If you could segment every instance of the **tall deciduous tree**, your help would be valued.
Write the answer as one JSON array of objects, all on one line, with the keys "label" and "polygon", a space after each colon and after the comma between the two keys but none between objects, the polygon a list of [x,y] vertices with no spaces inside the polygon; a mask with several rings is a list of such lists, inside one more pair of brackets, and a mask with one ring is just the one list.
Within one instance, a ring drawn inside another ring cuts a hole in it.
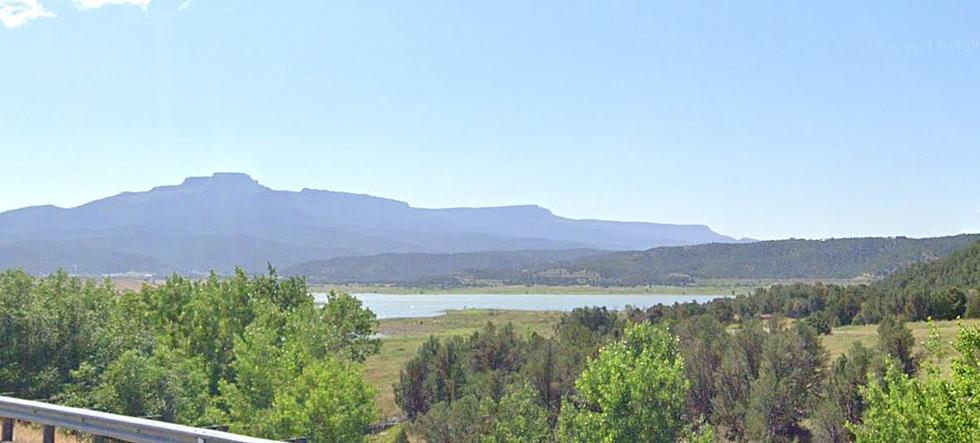
[{"label": "tall deciduous tree", "polygon": [[626,330],[624,339],[603,348],[597,357],[589,362],[576,384],[582,396],[577,402],[567,401],[563,407],[559,433],[561,440],[577,442],[664,442],[675,441],[683,432],[685,425],[683,418],[689,385],[684,375],[684,363],[680,354],[678,338],[664,327],[641,323]]}]

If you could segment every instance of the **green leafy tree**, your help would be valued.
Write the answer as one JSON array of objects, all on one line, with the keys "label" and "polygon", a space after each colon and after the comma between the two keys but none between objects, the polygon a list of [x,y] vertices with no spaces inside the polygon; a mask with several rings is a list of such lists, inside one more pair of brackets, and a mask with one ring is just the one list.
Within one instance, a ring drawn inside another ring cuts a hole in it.
[{"label": "green leafy tree", "polygon": [[343,353],[348,359],[358,362],[363,362],[368,356],[376,354],[380,351],[381,341],[376,335],[379,323],[374,313],[364,308],[361,301],[355,297],[348,294],[331,291],[327,296],[327,303],[320,313],[319,320],[328,326],[329,336],[333,342],[329,344],[331,353]]},{"label": "green leafy tree", "polygon": [[282,439],[303,436],[317,442],[348,442],[363,441],[364,431],[371,422],[377,418],[377,412],[373,401],[374,391],[364,380],[362,370],[354,364],[345,364],[332,357],[307,365],[297,377],[277,389],[270,419],[270,428],[260,434]]},{"label": "green leafy tree", "polygon": [[552,441],[553,435],[549,420],[549,409],[539,403],[535,390],[529,386],[524,386],[503,397],[498,404],[494,416],[494,422],[488,434],[480,440],[485,443],[502,443],[513,442],[536,443],[546,443]]},{"label": "green leafy tree", "polygon": [[624,339],[603,348],[597,357],[589,362],[576,384],[581,396],[578,402],[567,401],[563,406],[559,434],[561,439],[568,441],[595,442],[634,442],[639,441],[662,442],[674,441],[682,435],[685,425],[683,418],[689,385],[684,375],[684,363],[680,354],[678,338],[664,327],[647,324],[639,324],[626,330]]},{"label": "green leafy tree", "polygon": [[145,285],[138,291],[117,291],[109,281],[86,281],[61,271],[45,277],[33,277],[21,271],[0,271],[0,391],[28,398],[52,398],[57,402],[135,416],[156,416],[183,424],[226,423],[237,431],[260,436],[315,436],[321,441],[359,441],[365,426],[374,416],[373,396],[364,381],[359,362],[378,351],[377,320],[356,299],[344,294],[332,294],[327,307],[317,307],[302,278],[280,278],[271,267],[268,275],[251,277],[240,269],[227,278],[212,274],[201,282],[174,275],[158,287]]},{"label": "green leafy tree", "polygon": [[58,400],[69,405],[87,407],[130,416],[153,416],[169,422],[176,422],[193,425],[201,423],[209,402],[206,376],[198,359],[183,358],[164,348],[160,348],[155,355],[145,356],[134,350],[124,352],[100,374],[90,364],[84,364],[72,374],[74,382]]}]

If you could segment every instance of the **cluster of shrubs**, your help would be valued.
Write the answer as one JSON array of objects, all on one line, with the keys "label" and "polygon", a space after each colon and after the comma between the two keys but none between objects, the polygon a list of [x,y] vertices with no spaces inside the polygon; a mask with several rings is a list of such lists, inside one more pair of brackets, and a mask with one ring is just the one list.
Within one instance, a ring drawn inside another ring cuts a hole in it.
[{"label": "cluster of shrubs", "polygon": [[[934,369],[927,378],[914,379],[923,366],[938,367],[942,359],[941,345],[929,353],[913,353],[914,340],[907,326],[897,317],[886,317],[878,326],[879,340],[874,348],[857,344],[831,363],[815,329],[805,321],[789,322],[778,316],[766,321],[753,320],[727,326],[708,314],[652,322],[647,319],[631,320],[601,308],[582,308],[565,315],[550,337],[518,334],[510,324],[499,328],[492,324],[466,338],[429,339],[402,369],[399,382],[394,385],[396,400],[411,421],[410,431],[428,442],[459,442],[716,441],[887,441],[877,437],[884,427],[896,427],[894,409],[928,403],[945,405],[937,414],[948,414],[950,423],[938,422],[923,408],[904,425],[909,433],[888,435],[920,435],[924,427],[943,435],[980,435],[979,405],[971,399],[980,394],[980,378],[976,378],[980,351],[980,330],[963,327],[957,347],[963,357],[953,364],[963,376],[950,381]],[[893,385],[903,389],[905,406],[896,405],[889,397]],[[910,383],[931,386],[932,394],[906,386]],[[933,397],[947,394],[952,382],[958,390],[952,397]],[[931,355],[937,364],[928,366]]]}]

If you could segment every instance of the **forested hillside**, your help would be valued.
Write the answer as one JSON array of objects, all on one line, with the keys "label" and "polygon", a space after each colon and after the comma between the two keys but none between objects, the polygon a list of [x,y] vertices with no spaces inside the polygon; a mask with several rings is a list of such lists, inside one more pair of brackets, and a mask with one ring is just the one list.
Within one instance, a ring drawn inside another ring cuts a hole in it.
[{"label": "forested hillside", "polygon": [[927,263],[916,264],[883,280],[876,285],[883,290],[888,291],[895,289],[900,289],[908,291],[920,291],[943,290],[954,288],[980,288],[980,245],[975,245],[954,252],[944,259]]},{"label": "forested hillside", "polygon": [[891,238],[860,238],[817,240],[781,240],[734,244],[717,243],[683,247],[661,247],[643,251],[609,252],[582,249],[557,251],[497,251],[443,254],[402,253],[338,258],[303,263],[286,269],[288,275],[304,275],[314,282],[467,285],[490,281],[518,284],[586,284],[616,286],[659,284],[687,284],[703,279],[846,279],[863,276],[879,278],[916,263],[928,263],[980,241],[980,233],[918,239],[901,237]]},{"label": "forested hillside", "polygon": [[677,318],[707,314],[723,322],[755,318],[761,315],[781,315],[804,320],[824,332],[835,326],[854,324],[873,324],[890,317],[899,317],[912,321],[923,321],[929,319],[950,320],[963,317],[980,318],[980,242],[934,262],[915,266],[869,285],[800,284],[780,285],[756,289],[752,294],[730,298],[717,299],[705,304],[688,303],[671,306],[656,306],[632,314],[654,319]]},{"label": "forested hillside", "polygon": [[965,234],[954,236],[917,239],[903,237],[887,238],[860,238],[817,240],[799,240],[795,239],[757,242],[742,244],[712,244],[678,247],[662,247],[643,251],[611,253],[603,256],[588,257],[554,266],[529,269],[512,278],[513,282],[556,283],[587,283],[607,285],[639,285],[681,282],[692,279],[761,278],[783,279],[850,278],[866,275],[876,277],[887,275],[914,263],[929,262],[980,241],[980,234]]},{"label": "forested hillside", "polygon": [[353,283],[421,283],[448,277],[469,278],[492,278],[504,273],[516,273],[528,268],[551,265],[563,261],[604,254],[604,251],[588,249],[573,249],[569,250],[497,251],[445,254],[406,253],[402,254],[384,254],[371,256],[345,257],[303,263],[286,269],[284,274],[305,276],[312,282]]}]

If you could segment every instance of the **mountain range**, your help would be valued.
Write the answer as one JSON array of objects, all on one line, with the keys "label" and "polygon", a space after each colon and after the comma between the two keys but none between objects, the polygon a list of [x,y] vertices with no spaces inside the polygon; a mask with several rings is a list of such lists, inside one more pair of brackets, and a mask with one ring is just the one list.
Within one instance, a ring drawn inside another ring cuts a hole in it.
[{"label": "mountain range", "polygon": [[144,192],[126,192],[71,208],[35,206],[0,213],[0,268],[19,267],[31,273],[47,273],[61,267],[78,274],[139,273],[204,273],[213,270],[226,274],[238,265],[249,271],[261,271],[270,263],[284,268],[313,260],[392,253],[461,253],[478,251],[557,250],[633,250],[664,246],[739,242],[733,238],[713,232],[708,226],[570,219],[558,216],[544,208],[532,205],[495,207],[431,209],[413,207],[405,202],[366,195],[309,189],[296,192],[271,189],[242,173],[216,173],[209,177],[190,177],[178,185],[160,186]]}]

